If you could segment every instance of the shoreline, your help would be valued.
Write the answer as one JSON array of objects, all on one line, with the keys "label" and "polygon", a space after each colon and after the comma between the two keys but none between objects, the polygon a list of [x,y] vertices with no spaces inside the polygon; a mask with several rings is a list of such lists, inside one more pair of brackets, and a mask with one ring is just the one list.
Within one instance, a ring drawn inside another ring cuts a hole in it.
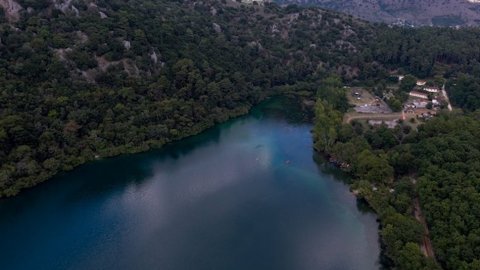
[{"label": "shoreline", "polygon": [[[389,269],[395,266],[392,260],[387,254],[386,244],[381,234],[381,230],[383,227],[381,218],[378,210],[373,203],[371,198],[368,197],[361,194],[360,190],[353,188],[353,181],[349,181],[344,183],[349,187],[349,192],[355,196],[356,200],[360,201],[366,205],[376,216],[378,224],[378,238],[380,245],[379,263],[382,268]],[[355,180],[355,177],[346,169],[341,167],[339,163],[334,159],[332,161],[332,156],[326,152],[320,151],[314,147],[313,148],[315,153],[323,159],[323,161],[315,161],[318,162],[323,162],[332,166],[338,170],[348,175],[351,180]]]},{"label": "shoreline", "polygon": [[76,164],[57,169],[56,171],[49,171],[36,176],[34,181],[30,182],[28,181],[33,177],[21,178],[18,179],[25,179],[22,183],[2,190],[0,190],[0,200],[3,200],[17,196],[26,190],[31,189],[51,179],[61,173],[65,173],[88,163],[98,160],[115,157],[128,154],[134,154],[146,152],[151,150],[160,149],[165,146],[172,143],[200,134],[217,125],[225,123],[233,119],[249,114],[253,107],[257,106],[269,98],[265,97],[258,102],[257,104],[251,105],[247,108],[241,108],[233,109],[225,119],[217,123],[212,122],[208,123],[196,123],[200,126],[204,126],[199,129],[170,140],[161,139],[152,141],[152,140],[143,142],[143,144],[130,148],[126,145],[123,145],[104,149],[84,158]]},{"label": "shoreline", "polygon": [[[160,149],[172,143],[200,134],[217,125],[226,123],[231,120],[247,115],[256,107],[269,100],[276,97],[280,97],[284,96],[290,98],[288,93],[274,93],[270,90],[265,93],[264,96],[259,97],[258,101],[254,104],[247,104],[246,106],[232,109],[224,118],[217,122],[214,121],[208,122],[197,123],[198,128],[194,128],[192,132],[188,132],[173,139],[163,139],[144,141],[141,145],[135,146],[122,145],[103,149],[99,151],[90,153],[91,155],[84,157],[75,164],[70,166],[65,166],[54,171],[45,171],[36,176],[34,181],[32,177],[19,178],[18,180],[22,181],[22,182],[4,189],[0,189],[0,200],[3,200],[17,196],[24,190],[31,189],[51,179],[61,173],[65,173],[88,163],[103,159],[116,157],[121,155],[142,153],[147,151]],[[24,179],[23,181],[19,179]]]}]

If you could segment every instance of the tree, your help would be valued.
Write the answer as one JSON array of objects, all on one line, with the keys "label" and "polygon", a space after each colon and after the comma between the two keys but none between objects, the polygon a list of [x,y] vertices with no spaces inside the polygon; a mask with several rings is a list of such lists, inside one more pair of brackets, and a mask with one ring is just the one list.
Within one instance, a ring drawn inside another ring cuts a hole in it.
[{"label": "tree", "polygon": [[392,98],[388,100],[389,105],[391,109],[395,112],[398,112],[402,110],[402,105],[401,101],[396,98]]},{"label": "tree", "polygon": [[317,97],[329,103],[333,108],[342,112],[346,112],[349,107],[347,98],[346,97],[345,89],[343,87],[340,77],[331,75],[324,80],[322,80],[321,85],[317,92]]},{"label": "tree", "polygon": [[415,87],[417,79],[414,76],[410,75],[406,75],[402,80],[400,84],[400,90],[405,92],[409,92],[410,91]]},{"label": "tree", "polygon": [[331,105],[326,102],[319,99],[316,103],[315,108],[315,124],[314,128],[315,140],[315,148],[321,151],[324,151],[328,149],[334,144],[337,139],[337,129],[340,125],[342,120],[340,112],[333,109]]},{"label": "tree", "polygon": [[383,184],[387,184],[393,182],[393,169],[387,161],[385,155],[383,154],[378,155],[369,150],[363,150],[357,157],[357,159],[354,165],[356,175],[361,179],[367,180],[373,183]]},{"label": "tree", "polygon": [[409,242],[405,244],[405,246],[400,250],[399,255],[399,257],[397,261],[399,268],[407,270],[413,270],[426,269],[425,264],[425,259],[423,255],[420,251],[420,248],[418,244],[410,242]]}]

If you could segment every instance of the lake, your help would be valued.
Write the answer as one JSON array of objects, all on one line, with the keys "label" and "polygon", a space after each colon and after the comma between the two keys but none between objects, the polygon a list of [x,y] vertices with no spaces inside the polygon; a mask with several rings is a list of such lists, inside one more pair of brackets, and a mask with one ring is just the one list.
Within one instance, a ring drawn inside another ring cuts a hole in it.
[{"label": "lake", "polygon": [[327,164],[317,164],[314,160],[315,154],[312,148],[311,125],[303,120],[301,111],[291,100],[275,98],[256,107],[250,114],[217,126],[203,133],[149,152],[95,161],[60,175],[13,198],[0,200],[0,260],[2,269],[150,269],[175,270],[192,269],[273,270],[290,269],[379,269],[380,244],[375,214],[361,207],[345,183],[341,172]]}]

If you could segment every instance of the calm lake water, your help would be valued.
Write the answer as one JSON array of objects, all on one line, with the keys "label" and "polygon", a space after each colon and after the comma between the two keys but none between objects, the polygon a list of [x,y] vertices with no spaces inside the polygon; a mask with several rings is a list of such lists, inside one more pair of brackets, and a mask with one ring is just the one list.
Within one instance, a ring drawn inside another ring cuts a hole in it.
[{"label": "calm lake water", "polygon": [[0,260],[2,269],[152,269],[171,270],[210,269],[242,270],[363,269],[379,269],[378,225],[372,213],[361,209],[336,170],[326,165],[317,165],[313,159],[311,125],[298,120],[300,111],[284,100],[276,99],[258,107],[249,115],[218,126],[198,135],[155,151],[93,162],[57,177],[35,188],[23,192],[17,197],[0,201]]}]

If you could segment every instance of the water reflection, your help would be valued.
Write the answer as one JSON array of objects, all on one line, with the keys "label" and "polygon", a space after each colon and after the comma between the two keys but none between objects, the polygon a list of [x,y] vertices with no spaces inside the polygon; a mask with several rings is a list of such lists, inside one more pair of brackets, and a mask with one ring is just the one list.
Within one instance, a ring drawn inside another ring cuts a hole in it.
[{"label": "water reflection", "polygon": [[[310,125],[292,120],[299,113],[287,106],[273,102],[250,115],[214,128],[202,134],[171,145],[161,150],[100,161],[83,166],[22,194],[18,197],[0,202],[0,261],[8,269],[261,269],[378,269],[378,247],[377,224],[372,213],[357,210],[357,201],[348,190],[337,171],[325,165],[318,166],[313,160]],[[286,122],[285,112],[293,118]]]}]

